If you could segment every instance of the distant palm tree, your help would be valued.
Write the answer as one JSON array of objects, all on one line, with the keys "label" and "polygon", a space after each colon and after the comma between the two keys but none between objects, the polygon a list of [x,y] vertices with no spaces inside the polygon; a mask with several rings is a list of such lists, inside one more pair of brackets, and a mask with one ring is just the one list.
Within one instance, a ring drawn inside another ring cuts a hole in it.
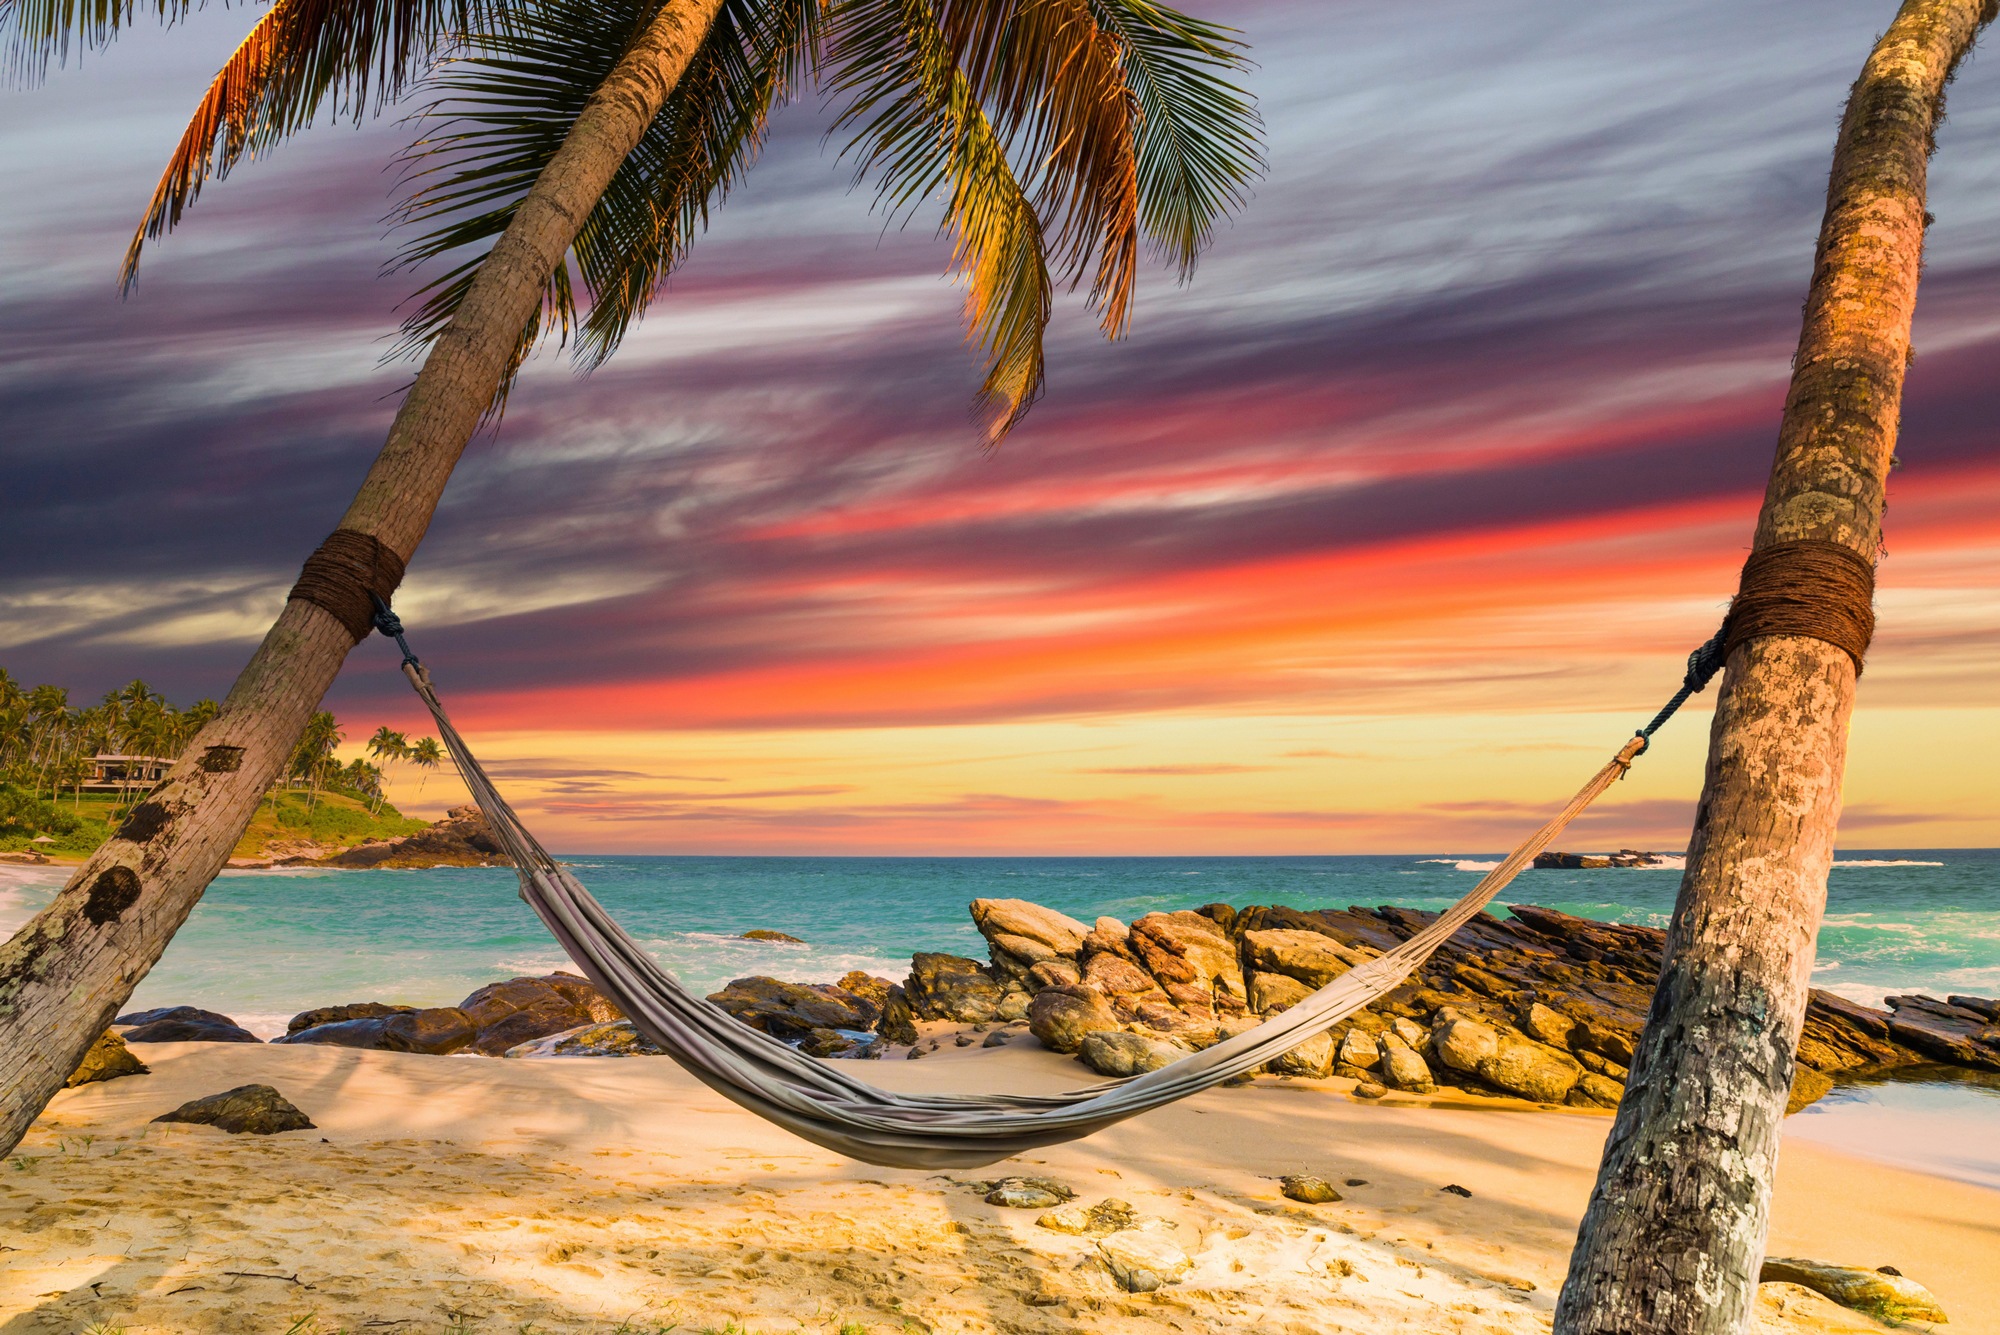
[{"label": "distant palm tree", "polygon": [[[896,214],[936,198],[967,290],[966,315],[988,362],[980,397],[998,441],[1042,390],[1042,338],[1057,283],[1083,283],[1107,335],[1127,326],[1142,234],[1187,276],[1218,218],[1240,202],[1258,166],[1255,112],[1225,75],[1244,63],[1233,33],[1148,0],[310,0],[275,0],[212,84],[163,176],[125,267],[130,281],[144,240],[169,230],[206,182],[329,113],[364,117],[422,86],[432,92],[408,215],[434,225],[405,258],[463,257],[435,281],[405,332],[425,359],[341,528],[384,593],[420,543],[459,456],[545,328],[570,336],[584,365],[601,363],[645,309],[762,142],[771,110],[816,76],[838,99],[857,165]],[[210,772],[184,760],[160,798],[180,833],[139,878],[128,842],[110,839],[31,925],[0,950],[0,978],[32,950],[36,970],[15,987],[0,1056],[0,1153],[12,1147],[173,936],[365,627],[306,598],[289,600],[200,743],[230,749],[231,767]],[[11,28],[15,67],[42,68],[76,44],[101,46],[134,17],[131,4],[0,0],[0,32]],[[92,883],[131,876],[146,906],[110,930],[86,914]],[[157,0],[163,19],[183,14],[186,0]],[[591,305],[577,318],[579,284]]]},{"label": "distant palm tree", "polygon": [[[381,765],[380,776],[385,783],[388,767],[396,761],[410,759],[411,749],[404,734],[391,729],[386,725],[381,725],[370,738],[366,746],[369,755],[375,758]],[[372,811],[378,815],[384,798],[383,783],[377,783],[372,804]]]},{"label": "distant palm tree", "polygon": [[308,811],[314,809],[318,794],[327,776],[333,753],[345,737],[335,715],[326,711],[319,711],[312,715],[293,750],[289,771],[293,777],[304,781],[308,790]]}]

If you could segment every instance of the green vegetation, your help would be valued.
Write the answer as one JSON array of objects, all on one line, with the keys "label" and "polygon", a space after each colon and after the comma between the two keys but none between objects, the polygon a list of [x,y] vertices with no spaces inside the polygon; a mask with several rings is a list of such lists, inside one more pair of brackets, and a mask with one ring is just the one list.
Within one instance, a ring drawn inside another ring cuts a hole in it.
[{"label": "green vegetation", "polygon": [[[52,685],[25,687],[0,668],[0,853],[33,849],[57,857],[85,857],[113,831],[146,792],[142,782],[121,791],[84,791],[93,779],[93,757],[112,755],[175,760],[220,709],[211,699],[180,710],[139,679],[107,694],[96,705],[71,708],[67,689]],[[259,857],[273,842],[309,840],[321,844],[347,844],[413,833],[425,822],[405,817],[384,799],[382,768],[361,758],[342,765],[335,754],[345,736],[334,715],[321,711],[310,720],[281,779],[265,796],[233,855]],[[381,728],[369,750],[380,761],[407,760],[428,772],[444,757],[435,738],[414,741]]]}]

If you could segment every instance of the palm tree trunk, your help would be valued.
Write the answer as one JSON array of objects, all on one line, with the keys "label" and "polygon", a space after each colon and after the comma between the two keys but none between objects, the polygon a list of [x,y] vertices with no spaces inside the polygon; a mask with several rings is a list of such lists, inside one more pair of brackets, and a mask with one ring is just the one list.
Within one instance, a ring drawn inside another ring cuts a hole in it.
[{"label": "palm tree trunk", "polygon": [[[1858,672],[1856,656],[1820,637],[1777,633],[1747,639],[1731,651],[1712,729],[1705,782],[1658,984],[1555,1316],[1557,1335],[1732,1335],[1747,1325],[1764,1253],[1770,1198],[1838,819],[1849,722]],[[1842,608],[1836,589],[1805,579],[1805,614],[1828,626],[1865,616],[1866,576],[1878,554],[1886,477],[1894,453],[1924,237],[1927,163],[1947,81],[1997,0],[1906,0],[1855,83],[1837,141],[1819,247],[1773,469],[1736,608],[1757,597],[1753,568],[1815,551],[1862,570],[1862,608]]]},{"label": "palm tree trunk", "polygon": [[[55,901],[0,949],[0,1154],[10,1151],[161,954],[229,853],[350,650],[368,632],[295,591],[222,706],[169,775],[66,885]],[[341,527],[397,574],[422,540],[454,465],[501,385],[521,332],[538,308],[546,284],[602,192],[649,125],[715,21],[721,0],[670,0],[595,92],[495,245],[453,319],[436,339]]]}]

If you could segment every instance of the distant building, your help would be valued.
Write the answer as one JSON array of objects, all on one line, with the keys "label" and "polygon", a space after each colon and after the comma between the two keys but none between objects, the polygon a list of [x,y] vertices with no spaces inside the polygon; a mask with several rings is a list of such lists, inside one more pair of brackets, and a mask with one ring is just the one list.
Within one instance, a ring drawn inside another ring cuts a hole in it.
[{"label": "distant building", "polygon": [[84,792],[120,793],[149,790],[162,780],[175,762],[172,758],[136,755],[95,755],[89,761],[89,773],[80,786]]}]

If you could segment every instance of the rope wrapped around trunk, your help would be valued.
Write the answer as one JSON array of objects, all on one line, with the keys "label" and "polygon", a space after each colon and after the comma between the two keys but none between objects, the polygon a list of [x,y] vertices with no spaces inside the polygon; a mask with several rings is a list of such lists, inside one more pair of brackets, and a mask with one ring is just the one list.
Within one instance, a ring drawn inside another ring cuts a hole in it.
[{"label": "rope wrapped around trunk", "polygon": [[1750,639],[1775,636],[1801,636],[1820,640],[1846,651],[1860,675],[1874,629],[1874,564],[1840,543],[1818,540],[1800,540],[1772,545],[1753,552],[1742,567],[1739,590],[1732,602],[1723,629],[1723,658]]},{"label": "rope wrapped around trunk", "polygon": [[304,601],[324,609],[341,622],[358,645],[373,629],[377,605],[386,605],[405,575],[405,561],[393,550],[372,535],[342,527],[333,531],[305,561],[298,580],[288,594],[288,600]]}]

